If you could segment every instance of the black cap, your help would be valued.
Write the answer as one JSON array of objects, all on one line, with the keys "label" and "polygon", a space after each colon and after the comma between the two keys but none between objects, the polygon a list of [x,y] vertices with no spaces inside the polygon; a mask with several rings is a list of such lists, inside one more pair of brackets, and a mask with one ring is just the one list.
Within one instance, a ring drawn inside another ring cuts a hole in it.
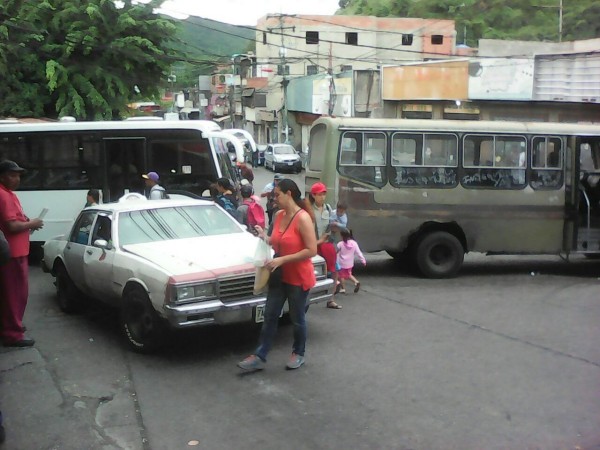
[{"label": "black cap", "polygon": [[1,162],[0,163],[0,174],[11,171],[14,172],[25,172],[26,170],[18,165],[16,162],[9,160],[5,160]]}]

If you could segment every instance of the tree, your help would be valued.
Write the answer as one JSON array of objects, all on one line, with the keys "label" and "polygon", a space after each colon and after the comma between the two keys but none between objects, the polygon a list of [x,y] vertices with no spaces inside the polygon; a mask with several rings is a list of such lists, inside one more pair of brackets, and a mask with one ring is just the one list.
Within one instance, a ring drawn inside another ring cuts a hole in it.
[{"label": "tree", "polygon": [[60,117],[67,114],[80,119],[110,119],[118,115],[137,95],[135,86],[147,98],[157,95],[160,83],[174,58],[168,46],[177,30],[173,20],[162,18],[152,11],[160,5],[161,0],[152,0],[145,4],[124,0],[121,8],[116,8],[114,0],[43,0],[36,2],[17,0],[4,0],[0,8],[0,67],[6,76],[0,87],[0,115],[21,117],[26,116]]}]

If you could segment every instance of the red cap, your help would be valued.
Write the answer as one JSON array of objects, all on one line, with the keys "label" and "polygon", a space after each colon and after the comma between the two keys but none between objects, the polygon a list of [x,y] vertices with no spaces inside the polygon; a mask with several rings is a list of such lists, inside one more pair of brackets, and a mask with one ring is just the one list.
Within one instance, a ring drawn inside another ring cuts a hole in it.
[{"label": "red cap", "polygon": [[328,192],[327,191],[327,189],[326,185],[320,182],[316,182],[316,183],[312,185],[310,192],[313,195],[315,195]]}]

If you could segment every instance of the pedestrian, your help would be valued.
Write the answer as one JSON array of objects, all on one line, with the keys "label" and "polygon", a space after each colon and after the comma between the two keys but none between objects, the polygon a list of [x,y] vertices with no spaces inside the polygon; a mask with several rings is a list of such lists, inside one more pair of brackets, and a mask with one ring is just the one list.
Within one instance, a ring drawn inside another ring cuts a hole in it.
[{"label": "pedestrian", "polygon": [[[331,206],[325,202],[327,191],[325,184],[321,182],[316,182],[311,187],[309,198],[313,211],[313,216],[315,220],[315,228],[317,240],[317,253],[325,259],[327,267],[327,274],[337,285],[336,256],[336,250],[333,241],[330,223],[330,219],[333,213]],[[333,298],[327,302],[327,307],[333,309],[343,309]]]},{"label": "pedestrian", "polygon": [[252,167],[255,168],[258,166],[259,154],[258,148],[255,144],[252,149]]},{"label": "pedestrian", "polygon": [[240,171],[240,174],[242,179],[246,179],[248,180],[250,184],[252,184],[254,180],[254,176],[252,168],[247,165],[247,164],[242,162],[238,162],[237,165]]},{"label": "pedestrian", "polygon": [[237,197],[235,193],[235,189],[231,181],[227,178],[219,178],[216,183],[217,185],[218,194],[216,198],[216,202],[232,216],[237,219],[237,212],[238,202]]},{"label": "pedestrian", "polygon": [[96,206],[99,204],[100,200],[100,193],[98,189],[91,189],[87,192],[85,208],[86,207],[92,206]]},{"label": "pedestrian", "polygon": [[350,279],[354,284],[354,293],[358,292],[360,288],[360,283],[357,278],[353,275],[352,271],[355,259],[359,259],[365,267],[366,265],[366,260],[357,243],[353,238],[351,230],[345,228],[340,230],[340,234],[342,239],[337,245],[337,262],[339,266],[338,277],[339,283],[336,287],[336,292],[345,293],[345,288],[344,281]]},{"label": "pedestrian", "polygon": [[238,221],[244,225],[246,225],[249,232],[256,236],[258,234],[255,228],[257,226],[264,228],[265,226],[265,212],[261,205],[255,198],[253,188],[249,183],[241,187],[240,191],[242,198],[242,204],[237,209]]},{"label": "pedestrian", "polygon": [[146,191],[146,197],[151,200],[156,200],[169,198],[165,190],[159,183],[160,178],[157,172],[152,171],[145,174],[143,174],[142,177],[145,181]]},{"label": "pedestrian", "polygon": [[262,193],[261,192],[261,197],[266,197],[267,201],[266,205],[266,209],[268,218],[270,225],[272,222],[274,213],[278,210],[277,205],[275,201],[275,188],[280,180],[283,179],[282,175],[277,172],[274,176],[273,181],[265,186]]},{"label": "pedestrian", "polygon": [[[247,371],[256,371],[264,368],[276,333],[280,315],[286,300],[289,306],[289,313],[293,326],[293,340],[292,353],[286,365],[286,369],[298,369],[304,362],[307,331],[305,316],[306,303],[310,289],[315,285],[316,279],[311,258],[317,253],[314,226],[309,207],[302,199],[300,190],[295,182],[289,179],[282,179],[274,189],[280,210],[276,213],[270,237],[266,235],[263,228],[257,227],[258,235],[273,246],[275,257],[266,265],[271,271],[262,327],[257,348],[254,353],[238,363],[239,367]],[[280,283],[278,281],[280,271]]]},{"label": "pedestrian", "polygon": [[[344,229],[347,229],[348,223],[348,218],[346,213],[347,207],[346,203],[339,201],[337,205],[335,210],[331,213],[329,225],[330,225],[331,237],[335,245],[340,241],[339,232]],[[335,269],[338,269],[337,264]]]},{"label": "pedestrian", "polygon": [[32,347],[36,341],[25,337],[22,322],[28,299],[28,268],[29,242],[30,232],[41,229],[44,225],[43,220],[38,218],[30,220],[25,214],[18,198],[14,192],[19,187],[21,174],[26,171],[13,161],[5,160],[0,163],[0,230],[4,235],[10,247],[10,260],[0,268],[0,313],[1,327],[0,334],[5,346],[18,347]]}]

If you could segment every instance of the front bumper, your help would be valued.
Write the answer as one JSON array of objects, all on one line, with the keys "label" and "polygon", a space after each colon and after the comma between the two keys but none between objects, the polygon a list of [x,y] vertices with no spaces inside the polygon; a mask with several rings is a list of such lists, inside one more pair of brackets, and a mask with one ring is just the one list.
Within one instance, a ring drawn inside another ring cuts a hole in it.
[{"label": "front bumper", "polygon": [[[256,309],[263,306],[266,302],[266,295],[262,294],[247,299],[226,303],[216,300],[187,304],[178,306],[164,305],[163,312],[170,325],[175,328],[187,328],[218,324],[224,324],[250,322],[256,322]],[[312,305],[330,300],[334,292],[334,283],[332,279],[327,278],[322,280],[318,280],[316,284],[310,291],[306,305]]]},{"label": "front bumper", "polygon": [[302,162],[300,161],[295,161],[290,164],[289,162],[283,162],[273,163],[274,170],[277,172],[292,171],[300,171],[302,168]]}]

